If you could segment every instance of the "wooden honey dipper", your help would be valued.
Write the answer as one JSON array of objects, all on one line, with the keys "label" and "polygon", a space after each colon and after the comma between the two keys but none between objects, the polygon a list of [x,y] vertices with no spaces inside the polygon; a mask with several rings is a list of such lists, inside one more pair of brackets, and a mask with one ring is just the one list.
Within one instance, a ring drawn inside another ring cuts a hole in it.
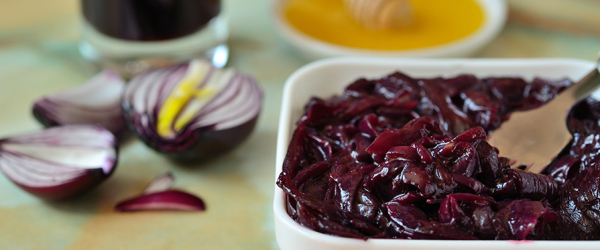
[{"label": "wooden honey dipper", "polygon": [[351,17],[358,23],[370,29],[376,30],[385,29],[401,28],[410,25],[414,20],[414,12],[409,0],[343,0],[347,10]]}]

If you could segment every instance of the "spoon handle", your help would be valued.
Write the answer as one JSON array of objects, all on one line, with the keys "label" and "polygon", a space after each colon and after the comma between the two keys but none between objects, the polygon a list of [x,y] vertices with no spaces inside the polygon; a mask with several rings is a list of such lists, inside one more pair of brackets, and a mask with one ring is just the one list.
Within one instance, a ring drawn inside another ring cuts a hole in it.
[{"label": "spoon handle", "polygon": [[552,109],[556,110],[566,115],[570,110],[572,106],[580,100],[586,97],[594,90],[600,85],[600,76],[598,63],[595,68],[591,71],[579,81],[570,86],[564,90],[552,100],[545,105]]}]

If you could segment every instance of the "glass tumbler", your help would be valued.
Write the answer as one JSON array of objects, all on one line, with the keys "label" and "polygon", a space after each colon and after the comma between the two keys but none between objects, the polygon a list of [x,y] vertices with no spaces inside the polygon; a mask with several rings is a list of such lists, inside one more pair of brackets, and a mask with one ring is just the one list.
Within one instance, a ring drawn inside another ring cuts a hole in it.
[{"label": "glass tumbler", "polygon": [[81,0],[83,16],[83,38],[79,46],[80,53],[88,61],[101,68],[107,67],[115,68],[126,76],[132,76],[152,67],[163,66],[196,58],[204,58],[212,61],[215,66],[222,67],[227,63],[229,53],[226,43],[228,35],[227,22],[221,14],[221,0]]}]

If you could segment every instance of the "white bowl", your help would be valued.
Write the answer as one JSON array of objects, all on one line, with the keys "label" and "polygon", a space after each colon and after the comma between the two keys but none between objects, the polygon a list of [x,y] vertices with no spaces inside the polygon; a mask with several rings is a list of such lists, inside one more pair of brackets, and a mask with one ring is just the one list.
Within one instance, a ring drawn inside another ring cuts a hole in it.
[{"label": "white bowl", "polygon": [[[284,87],[277,144],[276,177],[280,174],[282,166],[296,121],[302,115],[304,106],[312,96],[327,98],[335,94],[341,94],[345,86],[360,77],[373,78],[380,78],[395,71],[401,71],[413,77],[449,77],[464,73],[470,73],[479,77],[502,76],[515,76],[530,80],[537,76],[552,79],[559,79],[567,77],[575,81],[579,80],[595,66],[593,62],[571,59],[402,59],[380,58],[332,58],[311,63],[299,69],[289,77]],[[562,249],[600,249],[600,241],[469,241],[423,240],[372,239],[366,241],[327,235],[309,229],[295,222],[286,212],[283,191],[276,186],[274,198],[274,215],[276,239],[281,249],[339,250],[366,249],[434,249],[452,250],[484,249],[488,250],[499,249],[555,250]]]},{"label": "white bowl", "polygon": [[487,44],[498,35],[506,22],[507,16],[507,6],[504,0],[476,0],[484,10],[485,21],[479,29],[468,36],[456,41],[442,45],[420,49],[402,50],[379,50],[359,49],[337,45],[325,42],[312,37],[294,28],[286,19],[283,14],[283,10],[288,0],[273,0],[274,21],[279,32],[283,38],[298,50],[309,58],[314,59],[338,56],[367,56],[390,57],[468,57]]}]

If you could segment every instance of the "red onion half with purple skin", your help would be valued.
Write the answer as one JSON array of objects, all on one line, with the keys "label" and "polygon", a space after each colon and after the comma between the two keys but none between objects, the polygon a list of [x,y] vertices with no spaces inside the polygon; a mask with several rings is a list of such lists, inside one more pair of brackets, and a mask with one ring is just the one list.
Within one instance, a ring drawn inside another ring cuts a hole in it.
[{"label": "red onion half with purple skin", "polygon": [[188,63],[146,72],[132,79],[126,89],[123,102],[126,123],[135,134],[150,147],[180,161],[192,161],[213,158],[232,149],[246,139],[252,131],[255,125],[261,109],[262,97],[262,91],[254,79],[230,69],[216,69],[209,62],[201,61],[192,61]]},{"label": "red onion half with purple skin", "polygon": [[107,69],[99,73],[85,83],[76,87],[49,94],[41,98],[34,103],[33,109],[33,113],[36,119],[46,127],[74,124],[98,124],[109,130],[117,136],[121,136],[127,129],[123,117],[121,105],[121,100],[125,87],[125,82],[116,71]]},{"label": "red onion half with purple skin", "polygon": [[80,194],[95,187],[112,174],[115,169],[118,157],[117,142],[113,134],[102,127],[93,125],[70,125],[50,128],[42,131],[0,140],[0,170],[13,182],[26,191],[36,196],[47,199],[64,199]]}]

